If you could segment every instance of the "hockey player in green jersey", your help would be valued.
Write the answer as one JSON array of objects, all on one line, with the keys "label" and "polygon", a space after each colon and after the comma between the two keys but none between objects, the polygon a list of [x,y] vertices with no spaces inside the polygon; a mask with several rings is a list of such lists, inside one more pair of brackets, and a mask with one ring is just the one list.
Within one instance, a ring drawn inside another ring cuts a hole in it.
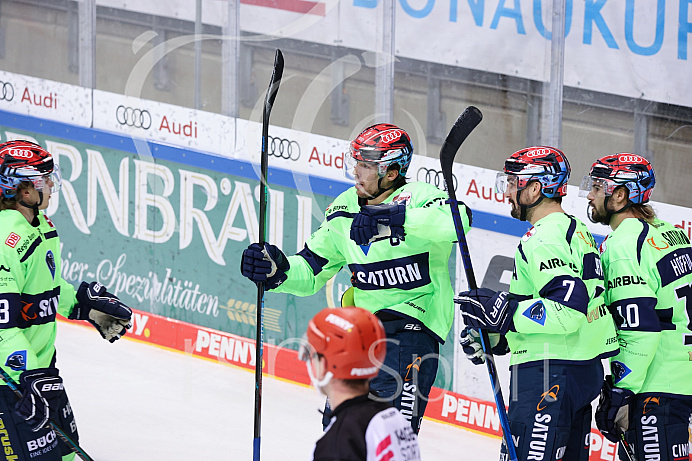
[{"label": "hockey player in green jersey", "polygon": [[51,195],[59,190],[61,182],[60,172],[51,155],[39,145],[25,141],[7,141],[0,146],[0,365],[23,393],[19,400],[4,382],[0,380],[0,420],[4,453],[7,459],[53,461],[74,459],[74,454],[48,425],[48,419],[54,421],[73,441],[78,442],[76,423],[56,363],[56,313],[74,319],[87,320],[95,326],[104,338],[112,342],[124,334],[129,325],[132,312],[100,284],[83,282],[78,290],[63,280],[61,274],[60,243],[55,225],[43,212],[48,206]]},{"label": "hockey player in green jersey", "polygon": [[[484,359],[469,329],[487,329],[493,336],[504,335],[511,351],[511,375],[508,417],[518,460],[587,460],[589,456],[589,436],[591,424],[591,402],[598,396],[603,379],[602,359],[616,354],[618,349],[613,318],[604,306],[603,279],[595,241],[583,223],[563,211],[560,201],[566,193],[570,167],[564,153],[552,147],[530,147],[514,153],[505,163],[504,172],[498,174],[497,187],[510,202],[512,217],[530,222],[533,226],[521,239],[515,254],[515,265],[509,292],[497,292],[484,288],[460,293],[457,299],[467,328],[462,333],[462,345],[469,358],[479,363]],[[506,460],[507,447],[503,443],[502,452]]]},{"label": "hockey player in green jersey", "polygon": [[687,460],[689,455],[688,426],[692,412],[692,249],[686,232],[657,218],[648,202],[655,184],[654,170],[649,161],[640,156],[628,153],[603,156],[596,161],[582,183],[580,195],[587,196],[590,220],[611,226],[612,230],[600,247],[606,286],[606,302],[617,322],[620,353],[610,360],[612,376],[608,376],[604,385],[596,414],[596,422],[602,433],[612,441],[618,441],[624,432],[626,444],[633,447],[637,459],[662,461]]},{"label": "hockey player in green jersey", "polygon": [[[353,304],[370,310],[383,322],[388,342],[384,367],[371,382],[370,389],[373,394],[392,401],[417,432],[424,413],[428,395],[437,373],[439,345],[449,333],[454,317],[453,293],[448,270],[448,261],[456,234],[447,195],[444,191],[426,183],[406,181],[405,177],[411,161],[413,150],[408,134],[398,126],[379,123],[366,129],[355,138],[345,156],[346,174],[355,180],[355,186],[340,194],[327,209],[325,221],[308,239],[303,250],[296,255],[287,258],[277,246],[252,244],[243,252],[241,273],[254,282],[264,282],[269,290],[305,296],[315,294],[344,266],[352,274]],[[463,214],[464,226],[468,229],[470,218],[468,211]]]}]

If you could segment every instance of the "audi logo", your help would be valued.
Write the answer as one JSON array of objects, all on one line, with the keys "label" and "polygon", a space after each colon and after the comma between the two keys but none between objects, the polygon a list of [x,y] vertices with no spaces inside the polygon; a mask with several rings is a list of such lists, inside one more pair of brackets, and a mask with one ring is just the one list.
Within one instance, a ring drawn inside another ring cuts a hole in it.
[{"label": "audi logo", "polygon": [[14,94],[14,89],[12,84],[8,82],[4,82],[0,81],[0,100],[9,101],[13,100]]},{"label": "audi logo", "polygon": [[402,132],[399,130],[392,130],[394,131],[389,131],[382,134],[381,137],[383,142],[386,143],[390,143],[399,139],[402,137]]},{"label": "audi logo", "polygon": [[300,158],[300,145],[295,141],[282,138],[276,138],[269,135],[269,154],[276,157],[296,161]]},{"label": "audi logo", "polygon": [[640,163],[642,162],[642,158],[636,155],[629,154],[627,155],[620,155],[619,158],[620,161],[626,163]]},{"label": "audi logo", "polygon": [[121,125],[137,128],[141,128],[147,130],[151,127],[152,119],[149,111],[135,108],[127,107],[120,105],[116,110],[116,120]]},{"label": "audi logo", "polygon": [[526,155],[530,158],[543,155],[547,155],[551,153],[549,149],[535,149],[533,150],[529,150]]},{"label": "audi logo", "polygon": [[[445,184],[444,177],[442,172],[438,170],[422,167],[418,169],[417,176],[417,180],[426,182],[435,186],[439,188],[440,186]],[[452,173],[452,180],[455,192],[457,188],[457,180],[456,176]]]},{"label": "audi logo", "polygon": [[33,153],[27,150],[23,149],[10,149],[8,154],[15,158],[23,158],[27,159],[32,157]]}]

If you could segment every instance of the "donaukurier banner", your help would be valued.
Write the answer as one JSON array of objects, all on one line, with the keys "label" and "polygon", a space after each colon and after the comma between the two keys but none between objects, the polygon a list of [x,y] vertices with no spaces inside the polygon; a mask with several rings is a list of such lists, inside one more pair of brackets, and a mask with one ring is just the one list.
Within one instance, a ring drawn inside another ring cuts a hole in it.
[{"label": "donaukurier banner", "polygon": [[[564,84],[570,87],[652,101],[692,107],[692,94],[687,89],[692,74],[690,48],[692,37],[692,3],[688,1],[583,1],[565,0],[564,5],[565,37]],[[552,31],[552,0],[399,0],[395,2],[395,56],[545,82],[549,81]],[[376,0],[240,0],[240,31],[252,33],[242,36],[242,40],[265,40],[265,36],[286,38],[347,48],[360,55],[364,66],[376,66],[383,58],[375,47],[381,42],[383,2]],[[168,2],[153,0],[97,0],[99,5],[195,22],[194,2],[181,0]],[[202,14],[203,23],[225,27],[230,13],[228,2],[205,2]]]}]

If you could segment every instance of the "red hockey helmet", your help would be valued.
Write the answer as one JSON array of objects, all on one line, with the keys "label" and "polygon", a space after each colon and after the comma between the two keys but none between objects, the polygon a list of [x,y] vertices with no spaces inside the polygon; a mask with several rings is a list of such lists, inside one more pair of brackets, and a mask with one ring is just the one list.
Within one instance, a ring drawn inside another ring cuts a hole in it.
[{"label": "red hockey helmet", "polygon": [[399,164],[399,172],[401,176],[405,176],[411,162],[413,151],[409,135],[402,129],[394,125],[381,123],[371,126],[362,131],[350,144],[349,153],[345,154],[345,171],[347,176],[353,177],[352,172],[358,162],[377,164],[379,177],[385,176],[389,167],[395,164]]},{"label": "red hockey helmet", "polygon": [[31,182],[37,190],[42,190],[47,178],[53,181],[51,192],[57,192],[61,185],[61,178],[58,166],[54,163],[52,155],[40,146],[32,142],[21,140],[15,140],[0,144],[0,188],[4,197],[13,198],[16,194],[18,185],[22,182]]},{"label": "red hockey helmet", "polygon": [[584,177],[580,189],[580,196],[587,196],[595,184],[599,184],[603,189],[606,196],[610,196],[618,186],[625,186],[629,191],[629,200],[635,204],[643,204],[649,201],[655,184],[655,176],[653,166],[646,158],[632,153],[620,153],[601,157],[592,165],[589,175]]},{"label": "red hockey helmet", "polygon": [[307,329],[308,355],[318,354],[326,358],[326,371],[331,372],[334,378],[347,380],[371,378],[376,376],[385,357],[386,351],[385,332],[380,320],[373,314],[364,309],[356,307],[345,307],[343,308],[326,308],[315,315],[309,323]]},{"label": "red hockey helmet", "polygon": [[523,149],[514,153],[506,160],[503,172],[498,173],[496,181],[496,191],[502,193],[506,191],[508,181],[517,180],[517,190],[522,190],[532,181],[539,181],[541,185],[541,192],[545,197],[552,198],[565,196],[567,191],[567,185],[571,171],[570,165],[564,153],[555,148],[547,146],[536,146]]}]

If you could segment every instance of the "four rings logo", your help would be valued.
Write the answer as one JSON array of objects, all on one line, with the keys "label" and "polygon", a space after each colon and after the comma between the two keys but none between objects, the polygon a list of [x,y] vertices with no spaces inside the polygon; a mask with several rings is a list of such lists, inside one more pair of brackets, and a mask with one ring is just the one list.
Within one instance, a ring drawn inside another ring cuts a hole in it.
[{"label": "four rings logo", "polygon": [[27,159],[32,157],[33,156],[33,152],[23,149],[10,149],[9,151],[9,155],[15,158],[22,158]]},{"label": "four rings logo", "polygon": [[9,101],[13,100],[14,94],[14,88],[12,84],[8,82],[4,82],[0,81],[0,100]]},{"label": "four rings logo", "polygon": [[548,155],[551,151],[547,149],[534,149],[529,151],[525,154],[530,158],[539,156]]},{"label": "four rings logo", "polygon": [[300,156],[300,145],[295,141],[282,138],[276,138],[269,135],[269,154],[273,156],[289,160],[297,161]]},{"label": "four rings logo", "polygon": [[381,136],[382,142],[386,143],[390,143],[399,139],[402,137],[402,132],[399,130],[392,130],[394,131],[389,131],[382,134]]},{"label": "four rings logo", "polygon": [[[439,188],[440,186],[445,184],[444,177],[441,171],[438,170],[421,167],[417,173],[416,179],[419,181],[423,181],[433,185]],[[456,176],[452,173],[452,179],[453,185],[455,192],[457,189],[457,180]]]},{"label": "four rings logo", "polygon": [[127,107],[120,105],[116,110],[116,120],[121,125],[137,128],[141,128],[147,130],[151,127],[152,119],[149,111],[136,108]]},{"label": "four rings logo", "polygon": [[626,163],[642,163],[643,159],[639,156],[631,154],[627,154],[629,155],[621,155],[618,157],[621,162]]}]

